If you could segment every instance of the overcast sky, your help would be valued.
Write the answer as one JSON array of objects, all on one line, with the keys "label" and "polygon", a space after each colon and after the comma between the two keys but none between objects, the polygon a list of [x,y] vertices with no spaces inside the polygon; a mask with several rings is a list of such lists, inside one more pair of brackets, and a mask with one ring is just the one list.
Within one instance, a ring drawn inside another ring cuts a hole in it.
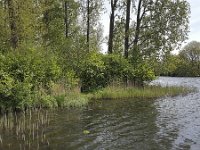
[{"label": "overcast sky", "polygon": [[190,26],[189,41],[195,40],[200,42],[200,0],[188,0],[189,4],[190,2],[191,9]]}]

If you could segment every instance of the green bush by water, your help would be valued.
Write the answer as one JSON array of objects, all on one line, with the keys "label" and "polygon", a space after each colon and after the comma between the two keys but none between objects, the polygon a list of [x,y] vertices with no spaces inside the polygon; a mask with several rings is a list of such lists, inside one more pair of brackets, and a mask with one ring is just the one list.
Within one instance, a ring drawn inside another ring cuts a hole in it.
[{"label": "green bush by water", "polygon": [[[48,94],[48,90],[53,82],[56,82],[60,77],[61,69],[58,64],[57,58],[49,53],[47,58],[45,51],[41,49],[39,53],[35,48],[27,48],[26,51],[19,50],[15,52],[10,52],[3,54],[0,53],[0,108],[4,110],[11,109],[23,109],[29,107],[33,107],[36,105],[43,105],[43,102],[45,102],[44,105],[51,105],[53,100]],[[40,89],[45,89],[47,92],[44,92]]]}]

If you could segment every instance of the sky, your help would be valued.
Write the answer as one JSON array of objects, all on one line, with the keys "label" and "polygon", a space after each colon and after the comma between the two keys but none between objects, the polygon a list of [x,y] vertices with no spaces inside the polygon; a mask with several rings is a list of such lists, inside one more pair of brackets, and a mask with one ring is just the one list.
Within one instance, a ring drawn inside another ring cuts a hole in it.
[{"label": "sky", "polygon": [[[189,28],[188,40],[183,43],[183,46],[190,42],[191,41],[199,41],[200,43],[200,0],[187,0],[190,4],[191,9]],[[108,12],[103,15],[102,19],[102,23],[104,27],[104,37],[108,36],[109,28],[109,14],[110,16],[109,10],[107,10]],[[107,43],[104,43],[102,46],[103,52],[106,52],[107,50]],[[109,9],[109,4],[107,4],[107,9]]]},{"label": "sky", "polygon": [[189,1],[191,7],[190,22],[190,27],[189,40],[187,42],[195,40],[195,41],[199,41],[200,43],[200,0],[188,0],[188,3]]}]

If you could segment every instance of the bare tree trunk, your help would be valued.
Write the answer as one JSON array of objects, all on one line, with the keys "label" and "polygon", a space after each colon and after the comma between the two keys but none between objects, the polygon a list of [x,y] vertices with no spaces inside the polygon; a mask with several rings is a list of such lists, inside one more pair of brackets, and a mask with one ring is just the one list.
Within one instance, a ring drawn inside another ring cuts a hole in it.
[{"label": "bare tree trunk", "polygon": [[89,45],[90,39],[90,0],[87,0],[87,48],[89,53],[90,43]]},{"label": "bare tree trunk", "polygon": [[19,39],[17,32],[16,17],[15,7],[14,4],[13,0],[7,0],[8,9],[9,15],[9,19],[10,25],[11,35],[10,40],[12,48],[15,49],[17,48]]},{"label": "bare tree trunk", "polygon": [[124,56],[127,60],[128,59],[128,55],[129,45],[129,31],[130,17],[130,12],[131,4],[131,0],[127,0],[126,8],[127,6],[126,11],[126,18],[125,33],[125,37],[124,52]]},{"label": "bare tree trunk", "polygon": [[137,13],[136,28],[135,33],[135,37],[133,43],[134,50],[133,48],[134,52],[132,53],[136,54],[138,50],[138,44],[140,31],[141,19],[140,15],[141,17],[141,8],[142,0],[139,0]]},{"label": "bare tree trunk", "polygon": [[[124,51],[124,55],[125,59],[128,59],[128,55],[129,51],[128,53],[129,49],[129,31],[130,17],[131,0],[127,0],[126,7],[126,17],[125,32],[125,36]],[[128,78],[126,74],[124,77],[124,79],[125,85],[128,86]]]},{"label": "bare tree trunk", "polygon": [[113,45],[114,31],[115,16],[115,11],[117,3],[118,0],[111,0],[111,8],[110,23],[109,37],[108,46],[108,53],[111,54],[113,53]]}]

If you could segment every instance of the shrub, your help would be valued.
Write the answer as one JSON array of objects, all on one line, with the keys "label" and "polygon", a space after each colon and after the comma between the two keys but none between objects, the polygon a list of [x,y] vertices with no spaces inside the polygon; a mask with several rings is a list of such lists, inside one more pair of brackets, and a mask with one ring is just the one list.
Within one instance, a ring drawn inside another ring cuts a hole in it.
[{"label": "shrub", "polygon": [[35,101],[34,100],[35,95],[41,87],[49,89],[52,82],[56,82],[59,79],[61,71],[60,67],[57,65],[57,61],[56,57],[46,53],[46,52],[41,49],[36,49],[32,49],[20,50],[9,52],[4,54],[0,54],[0,100],[1,106],[6,109],[11,108],[18,108],[22,109],[26,107],[32,106]]},{"label": "shrub", "polygon": [[107,79],[105,77],[105,65],[102,58],[103,58],[103,55],[101,54],[95,53],[93,52],[89,54],[84,62],[83,62],[79,76],[81,81],[81,91],[84,92],[88,92],[93,91],[106,86],[107,84]]}]

